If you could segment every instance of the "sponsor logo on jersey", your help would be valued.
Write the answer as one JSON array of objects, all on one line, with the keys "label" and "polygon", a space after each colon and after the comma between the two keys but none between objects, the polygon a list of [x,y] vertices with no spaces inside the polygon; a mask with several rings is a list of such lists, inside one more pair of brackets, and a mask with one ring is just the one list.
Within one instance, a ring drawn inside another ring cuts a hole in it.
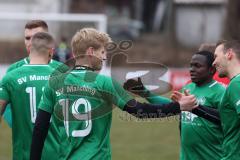
[{"label": "sponsor logo on jersey", "polygon": [[205,104],[206,100],[206,98],[204,97],[198,97],[197,100],[198,104],[203,105]]},{"label": "sponsor logo on jersey", "polygon": [[236,103],[236,106],[240,105],[240,101],[239,99]]}]

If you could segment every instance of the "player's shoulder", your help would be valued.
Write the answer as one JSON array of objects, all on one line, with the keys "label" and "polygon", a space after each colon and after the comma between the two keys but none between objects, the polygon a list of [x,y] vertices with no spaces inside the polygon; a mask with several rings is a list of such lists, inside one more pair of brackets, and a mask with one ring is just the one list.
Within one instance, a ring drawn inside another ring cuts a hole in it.
[{"label": "player's shoulder", "polygon": [[21,75],[21,71],[20,73],[19,70],[21,67],[18,67],[18,68],[8,71],[3,78],[2,81],[7,82],[15,81],[13,80],[15,79]]},{"label": "player's shoulder", "polygon": [[56,68],[62,65],[63,63],[55,60],[53,59],[52,58],[49,64],[51,67]]},{"label": "player's shoulder", "polygon": [[196,84],[192,82],[190,82],[188,83],[181,88],[183,89],[188,89],[196,86]]},{"label": "player's shoulder", "polygon": [[98,80],[105,82],[105,81],[108,82],[112,81],[115,79],[111,77],[106,75],[94,73],[93,71],[93,73],[97,75]]},{"label": "player's shoulder", "polygon": [[209,89],[210,88],[214,90],[218,91],[221,90],[219,91],[224,91],[226,89],[222,84],[217,81],[213,80],[209,85]]},{"label": "player's shoulder", "polygon": [[26,58],[28,57],[24,58],[10,65],[8,69],[7,68],[7,72],[9,72],[18,68],[24,65],[24,64],[28,64],[28,58]]},{"label": "player's shoulder", "polygon": [[239,89],[240,85],[240,75],[238,75],[233,78],[231,80],[228,86],[227,87],[228,91],[229,89],[236,90],[234,89]]},{"label": "player's shoulder", "polygon": [[6,76],[11,77],[17,77],[22,75],[22,73],[27,73],[25,72],[26,68],[24,66],[26,65],[22,65],[14,69],[7,72]]}]

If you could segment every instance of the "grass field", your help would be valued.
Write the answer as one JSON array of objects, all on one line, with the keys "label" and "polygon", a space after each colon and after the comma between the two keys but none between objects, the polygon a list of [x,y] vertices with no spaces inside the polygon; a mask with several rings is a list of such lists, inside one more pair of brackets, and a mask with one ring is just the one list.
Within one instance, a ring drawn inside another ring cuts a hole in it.
[{"label": "grass field", "polygon": [[[137,121],[137,119],[128,116],[128,114],[125,114],[118,109],[114,109],[113,120],[111,134],[112,150],[113,156],[113,160],[150,160],[174,160],[178,159],[179,149],[179,139],[178,124],[177,117],[173,117],[168,119],[162,119],[143,121]],[[0,126],[0,160],[11,160],[11,131],[3,121]]]}]

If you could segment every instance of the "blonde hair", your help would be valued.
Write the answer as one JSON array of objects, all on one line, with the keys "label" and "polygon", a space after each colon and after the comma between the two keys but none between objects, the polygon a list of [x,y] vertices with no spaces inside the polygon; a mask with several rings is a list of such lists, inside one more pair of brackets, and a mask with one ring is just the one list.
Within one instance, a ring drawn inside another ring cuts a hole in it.
[{"label": "blonde hair", "polygon": [[102,46],[106,47],[109,42],[111,42],[111,39],[108,34],[95,30],[97,29],[91,28],[83,28],[74,35],[71,42],[72,50],[74,55],[77,56],[81,55],[86,53],[86,52],[89,47],[93,47],[96,50],[102,47]]}]

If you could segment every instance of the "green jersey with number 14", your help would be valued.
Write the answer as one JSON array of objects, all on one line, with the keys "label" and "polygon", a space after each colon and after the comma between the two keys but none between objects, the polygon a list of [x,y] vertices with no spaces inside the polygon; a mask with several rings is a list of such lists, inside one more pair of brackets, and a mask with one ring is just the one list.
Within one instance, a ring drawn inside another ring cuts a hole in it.
[{"label": "green jersey with number 14", "polygon": [[[29,159],[30,155],[30,148],[31,144],[33,127],[35,122],[37,111],[37,107],[41,97],[44,87],[48,80],[50,75],[54,70],[48,65],[25,65],[8,73],[3,79],[1,83],[0,90],[0,98],[7,101],[11,103],[12,116],[13,124],[12,128],[13,156],[13,160],[22,160]],[[57,143],[54,137],[56,133],[50,131],[46,143],[44,147],[43,153],[44,153],[43,159],[54,159],[57,152]],[[50,126],[50,130],[53,130],[54,126]]]}]

